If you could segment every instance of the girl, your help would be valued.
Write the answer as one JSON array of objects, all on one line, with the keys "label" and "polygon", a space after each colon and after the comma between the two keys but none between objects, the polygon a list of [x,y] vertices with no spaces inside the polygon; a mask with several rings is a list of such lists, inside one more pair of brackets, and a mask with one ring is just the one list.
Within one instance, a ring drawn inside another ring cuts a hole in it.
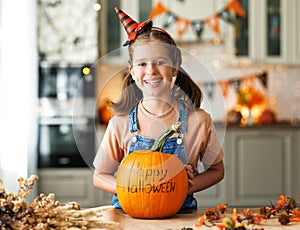
[{"label": "girl", "polygon": [[[174,41],[168,33],[162,29],[152,26],[152,21],[137,23],[116,7],[119,17],[128,35],[128,41],[123,45],[129,45],[129,74],[125,77],[122,93],[118,102],[114,103],[112,107],[114,115],[110,121],[94,162],[95,169],[93,181],[95,186],[105,191],[116,194],[116,181],[115,174],[120,163],[127,154],[140,149],[150,149],[156,137],[164,130],[175,122],[180,121],[184,122],[177,134],[167,140],[163,152],[175,154],[186,164],[189,180],[189,190],[182,208],[197,208],[197,202],[193,194],[209,187],[219,182],[224,177],[223,152],[217,139],[215,130],[210,115],[200,108],[202,98],[202,94],[200,89],[180,66],[182,61],[181,54]],[[121,208],[116,195],[114,194],[112,204],[117,208]],[[197,167],[200,159],[205,170],[199,174]]]}]

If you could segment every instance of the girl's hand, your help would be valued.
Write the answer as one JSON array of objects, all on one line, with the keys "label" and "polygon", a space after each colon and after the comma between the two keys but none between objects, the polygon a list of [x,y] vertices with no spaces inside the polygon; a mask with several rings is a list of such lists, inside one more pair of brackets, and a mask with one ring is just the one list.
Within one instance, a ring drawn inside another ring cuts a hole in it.
[{"label": "girl's hand", "polygon": [[189,189],[190,191],[190,188],[194,186],[194,179],[193,181],[194,177],[194,173],[193,169],[191,165],[188,164],[186,165],[185,166],[187,173],[188,177]]}]

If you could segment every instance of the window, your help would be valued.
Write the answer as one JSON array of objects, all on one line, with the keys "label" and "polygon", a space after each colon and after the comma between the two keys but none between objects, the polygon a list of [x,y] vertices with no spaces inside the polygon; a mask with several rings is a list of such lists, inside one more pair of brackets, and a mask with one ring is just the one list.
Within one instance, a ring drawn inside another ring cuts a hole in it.
[{"label": "window", "polygon": [[280,43],[280,37],[281,39],[280,32],[280,26],[281,22],[280,11],[280,0],[268,0],[267,3],[267,55],[270,56],[280,56],[280,48],[281,50]]},{"label": "window", "polygon": [[249,32],[248,19],[249,15],[248,8],[249,5],[248,0],[240,0],[240,2],[242,6],[246,13],[246,17],[241,17],[237,15],[236,18],[235,25],[234,23],[235,31],[235,55],[238,56],[248,56],[249,52]]}]

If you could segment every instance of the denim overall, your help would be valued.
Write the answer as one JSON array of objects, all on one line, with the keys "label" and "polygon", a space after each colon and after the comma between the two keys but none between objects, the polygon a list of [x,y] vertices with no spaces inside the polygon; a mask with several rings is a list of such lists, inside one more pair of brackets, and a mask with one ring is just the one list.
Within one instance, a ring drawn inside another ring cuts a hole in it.
[{"label": "denim overall", "polygon": [[[167,140],[163,148],[163,152],[172,154],[178,157],[185,164],[187,163],[184,144],[184,140],[182,134],[177,137],[172,137]],[[135,151],[139,150],[150,149],[153,145],[155,140],[148,138],[135,134],[132,138],[129,150],[129,154]],[[130,132],[133,133],[138,131],[137,110],[137,104],[133,109],[129,115],[129,120]],[[197,201],[192,195],[188,194],[182,207],[182,209],[197,209]],[[185,110],[185,106],[181,103],[179,103],[179,107],[178,122],[186,122],[187,120],[187,111]],[[116,208],[121,208],[121,207],[116,194],[113,194],[112,205]],[[184,123],[180,128],[179,132],[184,134],[186,130],[186,123]]]}]

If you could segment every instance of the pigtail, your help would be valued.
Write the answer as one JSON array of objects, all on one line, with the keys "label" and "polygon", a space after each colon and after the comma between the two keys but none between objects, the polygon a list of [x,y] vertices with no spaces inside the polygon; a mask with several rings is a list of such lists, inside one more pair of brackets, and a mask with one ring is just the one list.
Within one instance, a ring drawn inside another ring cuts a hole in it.
[{"label": "pigtail", "polygon": [[[198,86],[183,69],[180,66],[180,69],[179,69],[175,83],[175,85],[179,87],[185,93],[192,104],[194,108],[198,108],[202,105],[201,104],[203,97],[201,89]],[[186,97],[185,100],[187,99]]]},{"label": "pigtail", "polygon": [[126,115],[130,113],[130,112],[133,108],[142,98],[143,97],[142,92],[137,86],[130,73],[129,73],[125,76],[124,80],[121,93],[118,101],[117,102],[112,104],[111,109],[113,113],[113,114],[123,116],[121,115]]}]

